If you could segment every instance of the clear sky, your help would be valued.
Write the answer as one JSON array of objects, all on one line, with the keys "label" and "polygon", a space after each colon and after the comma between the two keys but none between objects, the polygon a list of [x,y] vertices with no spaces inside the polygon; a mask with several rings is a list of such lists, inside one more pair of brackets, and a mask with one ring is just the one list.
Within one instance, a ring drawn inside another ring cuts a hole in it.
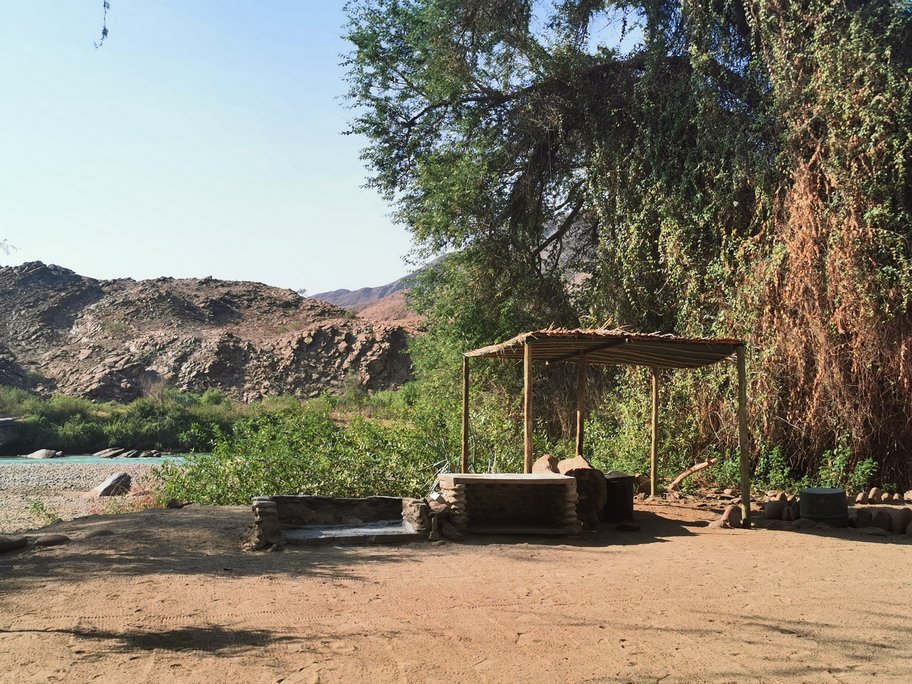
[{"label": "clear sky", "polygon": [[0,7],[0,237],[16,247],[0,264],[37,260],[56,263],[95,278],[177,276],[254,280],[310,292],[384,284],[411,270],[402,260],[411,248],[407,231],[389,220],[390,208],[371,190],[361,188],[367,174],[358,156],[365,141],[342,134],[351,115],[339,97],[346,89],[340,55],[349,50],[342,38],[342,0],[112,0],[108,21],[110,35],[101,49],[92,47],[101,30],[103,0],[4,0]]}]

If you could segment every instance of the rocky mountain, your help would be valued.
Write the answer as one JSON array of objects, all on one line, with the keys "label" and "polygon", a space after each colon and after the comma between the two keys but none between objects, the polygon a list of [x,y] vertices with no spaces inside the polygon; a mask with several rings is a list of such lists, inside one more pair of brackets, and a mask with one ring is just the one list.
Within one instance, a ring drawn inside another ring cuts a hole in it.
[{"label": "rocky mountain", "polygon": [[409,379],[410,363],[405,351],[407,334],[402,327],[359,319],[329,303],[258,283],[205,279],[100,280],[84,277],[62,267],[35,262],[13,267],[0,267],[0,383],[103,400],[131,400],[162,381],[181,390],[199,392],[214,386],[235,398],[248,401],[268,395],[287,394],[311,396],[340,387],[345,379],[353,376],[361,387],[372,390],[396,386]]}]

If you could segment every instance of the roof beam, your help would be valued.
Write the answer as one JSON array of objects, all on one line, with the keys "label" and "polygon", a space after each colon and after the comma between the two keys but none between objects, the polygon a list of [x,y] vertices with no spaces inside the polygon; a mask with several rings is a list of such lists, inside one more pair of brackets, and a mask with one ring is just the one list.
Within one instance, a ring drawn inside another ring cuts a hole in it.
[{"label": "roof beam", "polygon": [[616,346],[624,344],[627,340],[622,338],[623,339],[617,339],[597,345],[592,346],[582,350],[576,350],[567,354],[547,360],[549,363],[554,362],[560,362],[565,361],[586,355]]}]

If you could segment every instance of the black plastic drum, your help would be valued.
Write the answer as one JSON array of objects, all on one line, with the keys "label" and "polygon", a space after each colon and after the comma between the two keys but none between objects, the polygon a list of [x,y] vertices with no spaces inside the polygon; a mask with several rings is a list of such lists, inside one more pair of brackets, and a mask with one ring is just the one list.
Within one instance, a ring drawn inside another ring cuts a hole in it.
[{"label": "black plastic drum", "polygon": [[839,488],[807,488],[800,491],[800,513],[801,517],[839,527],[844,527],[848,525],[848,508],[845,489]]}]

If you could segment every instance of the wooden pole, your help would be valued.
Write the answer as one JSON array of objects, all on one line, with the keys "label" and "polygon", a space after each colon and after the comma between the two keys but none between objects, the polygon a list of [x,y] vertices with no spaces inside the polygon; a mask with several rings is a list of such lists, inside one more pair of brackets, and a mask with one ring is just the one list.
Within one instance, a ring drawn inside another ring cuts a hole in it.
[{"label": "wooden pole", "polygon": [[469,358],[464,355],[463,362],[463,396],[462,419],[462,438],[461,461],[461,473],[467,473],[469,464]]},{"label": "wooden pole", "polygon": [[745,350],[744,346],[739,346],[736,351],[736,358],[738,378],[738,417],[740,462],[742,525],[746,528],[750,528],[750,476],[749,437],[747,421],[747,392],[746,373]]},{"label": "wooden pole", "polygon": [[658,492],[657,479],[658,426],[659,384],[659,373],[657,368],[651,368],[652,380],[652,401],[651,424],[650,476],[650,487],[651,497],[656,497]]},{"label": "wooden pole", "polygon": [[532,398],[532,346],[527,342],[524,346],[524,473],[531,473],[533,458],[533,441]]},{"label": "wooden pole", "polygon": [[581,354],[578,364],[577,408],[576,415],[576,454],[580,456],[583,454],[585,413],[587,396],[587,366],[585,354]]}]

